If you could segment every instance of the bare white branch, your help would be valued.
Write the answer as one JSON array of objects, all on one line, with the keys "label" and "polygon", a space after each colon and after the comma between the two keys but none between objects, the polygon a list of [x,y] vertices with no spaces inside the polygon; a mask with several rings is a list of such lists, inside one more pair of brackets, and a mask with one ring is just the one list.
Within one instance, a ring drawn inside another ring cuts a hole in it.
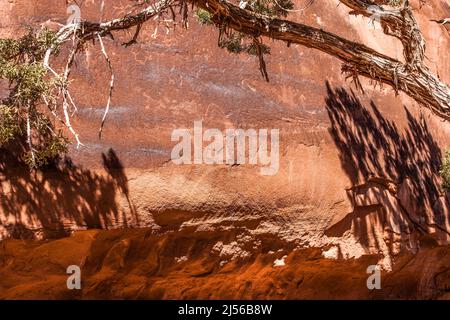
[{"label": "bare white branch", "polygon": [[111,74],[107,104],[105,108],[104,114],[102,118],[101,125],[99,131],[99,138],[101,138],[102,132],[107,115],[109,111],[113,92],[114,86],[114,73],[111,61],[107,53],[101,36],[98,33],[98,38],[101,48],[102,53],[106,60]]}]

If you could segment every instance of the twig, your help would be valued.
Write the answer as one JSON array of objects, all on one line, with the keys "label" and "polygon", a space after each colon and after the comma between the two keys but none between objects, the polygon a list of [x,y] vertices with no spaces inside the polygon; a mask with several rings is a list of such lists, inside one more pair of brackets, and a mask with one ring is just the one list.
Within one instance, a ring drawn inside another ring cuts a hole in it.
[{"label": "twig", "polygon": [[111,73],[110,85],[109,88],[108,99],[106,107],[104,113],[99,131],[99,139],[101,139],[102,133],[102,132],[107,115],[109,111],[110,106],[114,87],[114,73],[111,61],[107,53],[101,37],[98,33],[98,37],[101,48],[101,50],[106,60]]},{"label": "twig", "polygon": [[35,155],[32,143],[31,132],[31,125],[30,116],[30,112],[31,111],[27,110],[27,118],[26,116],[27,124],[26,122],[27,128],[27,141],[31,154],[33,166],[35,163]]}]

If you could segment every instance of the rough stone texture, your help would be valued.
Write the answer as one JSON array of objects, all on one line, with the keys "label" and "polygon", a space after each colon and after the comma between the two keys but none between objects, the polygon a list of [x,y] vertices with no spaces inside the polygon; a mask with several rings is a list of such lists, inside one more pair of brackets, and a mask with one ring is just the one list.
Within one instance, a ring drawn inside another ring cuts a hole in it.
[{"label": "rough stone texture", "polygon": [[[53,238],[68,235],[71,231],[94,228],[148,227],[152,237],[167,233],[199,240],[199,246],[215,247],[213,251],[231,261],[257,256],[268,241],[272,250],[283,249],[288,264],[294,248],[315,247],[326,257],[349,258],[372,254],[388,270],[392,269],[397,255],[402,251],[416,253],[420,247],[420,233],[430,233],[441,246],[450,240],[450,197],[439,190],[440,179],[437,174],[443,150],[450,147],[450,124],[441,121],[403,95],[396,97],[390,87],[380,88],[362,79],[367,94],[358,93],[341,75],[339,61],[319,52],[298,46],[286,48],[284,44],[268,42],[273,51],[267,60],[270,83],[266,83],[259,74],[257,58],[233,55],[217,48],[217,30],[191,21],[188,31],[178,28],[168,34],[160,25],[156,39],[150,37],[156,27],[151,23],[146,26],[138,44],[127,49],[119,45],[133,34],[117,33],[115,41],[105,40],[117,78],[111,109],[100,141],[97,134],[106,99],[109,78],[108,69],[97,44],[78,56],[73,74],[72,91],[79,108],[74,125],[86,146],[79,150],[71,148],[71,165],[33,174],[15,162],[15,152],[1,152],[0,237],[5,238]],[[258,166],[196,165],[177,166],[170,162],[171,133],[174,128],[192,128],[195,120],[203,120],[204,128],[280,128],[280,170],[276,176],[260,176]],[[364,43],[382,52],[401,59],[401,45],[362,18],[348,17],[348,9],[334,1],[317,1],[304,15],[293,14],[291,18]],[[450,83],[450,37],[446,29],[428,20],[450,15],[450,8],[446,1],[432,0],[419,11],[417,1],[412,1],[416,16],[427,41],[427,64],[445,83]],[[1,25],[0,34],[5,37],[15,34],[22,24],[44,24],[54,27],[65,21],[65,1],[32,1],[0,0]],[[85,19],[98,20],[99,1],[83,1],[82,14]],[[118,1],[105,12],[105,18],[115,16],[125,1]],[[192,260],[185,252],[172,252],[170,259]],[[122,242],[111,255],[119,255],[129,243]],[[193,245],[191,254],[199,256],[206,253]],[[21,297],[20,288],[4,295]],[[203,297],[203,293],[180,295],[176,297]],[[157,297],[157,291],[142,296]],[[159,297],[171,298],[161,290]],[[125,262],[110,258],[120,265]],[[242,297],[250,297],[241,289]],[[275,257],[266,266],[273,266]]]},{"label": "rough stone texture", "polygon": [[[227,256],[214,251],[214,241],[228,237],[232,238],[232,234],[210,232],[198,233],[195,238],[189,233],[170,233],[156,237],[150,229],[122,229],[106,231],[93,230],[80,232],[71,237],[39,243],[30,241],[4,240],[0,248],[0,299],[246,299],[449,299],[450,277],[450,258],[449,247],[438,247],[432,243],[422,246],[418,253],[405,255],[398,260],[392,272],[381,272],[381,290],[368,290],[366,269],[377,262],[378,256],[364,256],[358,259],[331,259],[322,257],[320,249],[303,249],[292,251],[287,248],[275,249],[272,241],[265,241],[260,249],[251,256],[233,259],[231,251]],[[66,269],[70,264],[82,267],[82,290],[66,290]]]}]

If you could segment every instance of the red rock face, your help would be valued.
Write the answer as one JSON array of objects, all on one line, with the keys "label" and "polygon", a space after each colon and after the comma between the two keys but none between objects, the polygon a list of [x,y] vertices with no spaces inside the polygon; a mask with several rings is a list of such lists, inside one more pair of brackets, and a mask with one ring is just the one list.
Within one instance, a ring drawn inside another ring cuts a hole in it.
[{"label": "red rock face", "polygon": [[[381,290],[367,290],[367,266],[376,264],[378,256],[365,256],[355,260],[327,259],[322,256],[320,249],[302,249],[293,251],[287,246],[275,253],[268,248],[274,248],[273,241],[265,241],[263,250],[250,256],[222,263],[228,257],[221,255],[214,249],[212,240],[217,241],[232,237],[232,233],[203,232],[194,234],[181,232],[158,235],[147,229],[122,229],[106,231],[91,230],[77,233],[72,237],[40,243],[29,241],[5,240],[0,248],[0,299],[231,299],[449,299],[450,274],[448,269],[450,256],[448,247],[423,247],[417,255],[404,255],[396,263],[392,272],[381,272]],[[82,269],[82,290],[68,290],[66,284],[67,279],[66,268],[71,265],[79,265]],[[276,260],[283,260],[284,264],[274,265]]]},{"label": "red rock face", "polygon": [[[360,93],[340,75],[340,62],[322,53],[299,46],[287,48],[284,44],[265,40],[272,50],[266,61],[271,82],[265,82],[258,72],[258,60],[251,56],[230,54],[217,47],[217,29],[200,25],[192,18],[188,30],[177,28],[167,33],[161,24],[155,34],[155,24],[148,22],[137,44],[125,49],[121,44],[133,36],[124,32],[115,34],[115,41],[104,40],[115,71],[116,81],[112,104],[101,140],[98,131],[108,92],[109,71],[98,46],[91,46],[77,57],[71,87],[78,109],[74,125],[86,147],[70,150],[71,165],[34,174],[16,164],[13,153],[1,153],[2,172],[0,210],[0,234],[2,238],[51,238],[64,236],[75,230],[95,228],[149,227],[155,237],[167,231],[201,238],[203,234],[216,235],[203,241],[222,258],[215,266],[283,249],[289,257],[294,248],[317,248],[325,257],[340,258],[360,257],[366,254],[380,254],[376,259],[389,271],[401,252],[416,253],[420,247],[420,235],[428,233],[440,244],[447,244],[450,239],[450,198],[440,190],[439,166],[444,150],[449,147],[450,127],[404,95],[396,97],[391,88],[382,88],[362,79],[366,94]],[[280,129],[280,169],[275,176],[261,176],[257,165],[175,165],[170,160],[172,130],[179,128],[192,129],[197,120],[202,120],[204,128]],[[317,2],[303,15],[293,13],[291,18],[361,42],[381,52],[402,59],[401,46],[395,39],[387,37],[364,18],[348,17],[348,9],[333,2]],[[446,1],[436,0],[421,9],[413,0],[414,11],[427,42],[427,64],[445,83],[450,83],[449,35],[445,28],[428,20],[450,16],[450,8]],[[66,1],[39,1],[35,2],[1,1],[1,36],[12,36],[24,24],[56,26],[66,20]],[[83,19],[99,20],[99,1],[84,1],[81,7]],[[104,19],[116,17],[128,1],[118,1],[106,8]],[[194,246],[192,251],[180,253],[195,265],[196,257],[208,254]],[[200,293],[188,297],[206,297]],[[148,293],[147,297],[155,297],[156,293]]]}]

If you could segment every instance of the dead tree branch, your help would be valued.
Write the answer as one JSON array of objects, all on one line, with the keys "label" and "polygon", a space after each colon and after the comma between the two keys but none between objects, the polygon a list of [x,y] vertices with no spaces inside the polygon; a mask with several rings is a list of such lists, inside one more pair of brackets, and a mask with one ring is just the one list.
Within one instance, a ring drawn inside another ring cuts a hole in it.
[{"label": "dead tree branch", "polygon": [[[421,104],[429,108],[436,114],[446,120],[450,120],[450,88],[430,72],[423,62],[425,43],[407,4],[403,9],[387,11],[382,16],[387,25],[395,36],[401,38],[406,29],[412,31],[413,35],[409,35],[407,39],[403,39],[406,63],[404,63],[376,51],[362,44],[351,41],[331,33],[306,25],[286,20],[274,18],[270,19],[263,15],[242,9],[226,1],[216,0],[197,0],[195,4],[213,15],[213,21],[217,26],[225,25],[237,31],[250,35],[266,36],[273,39],[285,41],[289,44],[294,43],[319,50],[340,59],[344,64],[343,71],[353,73],[391,85],[396,90],[402,91]],[[343,3],[347,4],[362,14],[368,15],[368,5],[365,1],[351,0],[342,0]]]},{"label": "dead tree branch", "polygon": [[[412,10],[407,0],[399,9],[386,9],[368,0],[338,0],[352,10],[350,14],[372,17],[376,13],[383,28],[384,33],[400,40],[403,46],[404,62],[380,53],[362,44],[348,40],[329,32],[296,22],[267,16],[259,13],[243,9],[225,0],[162,0],[148,6],[137,14],[128,14],[123,17],[100,23],[84,21],[75,26],[65,26],[58,32],[58,44],[62,44],[74,36],[82,43],[106,36],[112,36],[112,32],[137,27],[132,41],[137,39],[142,24],[153,18],[161,17],[166,11],[174,14],[173,6],[179,8],[183,26],[187,26],[187,2],[211,13],[213,23],[221,30],[227,28],[246,34],[252,38],[258,54],[261,72],[266,80],[268,79],[266,67],[262,54],[260,38],[265,37],[286,42],[288,45],[296,44],[319,50],[338,59],[343,62],[342,71],[362,89],[358,76],[363,76],[381,83],[385,83],[393,87],[396,93],[400,90],[442,118],[450,121],[450,88],[431,73],[424,63],[425,49],[425,40],[413,15]],[[52,70],[48,64],[49,52],[44,63]],[[112,90],[110,85],[109,100]],[[110,102],[108,101],[105,116]]]}]

